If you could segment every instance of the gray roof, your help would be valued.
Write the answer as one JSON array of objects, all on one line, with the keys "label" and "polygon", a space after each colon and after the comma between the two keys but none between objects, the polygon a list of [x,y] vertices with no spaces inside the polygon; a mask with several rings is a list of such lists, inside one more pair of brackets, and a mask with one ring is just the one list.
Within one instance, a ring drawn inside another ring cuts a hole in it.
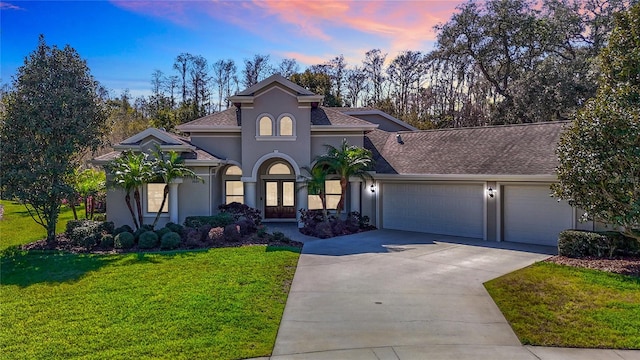
[{"label": "gray roof", "polygon": [[234,107],[230,107],[229,109],[219,112],[214,113],[177,126],[177,129],[182,129],[180,128],[186,126],[229,127],[241,126],[240,111]]},{"label": "gray roof", "polygon": [[371,127],[378,126],[370,122],[351,116],[345,114],[332,108],[324,107],[319,107],[317,108],[312,108],[311,113],[311,121],[312,125],[328,125],[351,126],[362,126]]},{"label": "gray roof", "polygon": [[379,130],[372,131],[366,135],[365,146],[372,150],[376,163],[375,172],[390,174],[476,174],[493,175],[554,175],[557,164],[557,158],[555,152],[558,141],[566,122],[543,122],[527,124],[499,126],[390,133]]}]

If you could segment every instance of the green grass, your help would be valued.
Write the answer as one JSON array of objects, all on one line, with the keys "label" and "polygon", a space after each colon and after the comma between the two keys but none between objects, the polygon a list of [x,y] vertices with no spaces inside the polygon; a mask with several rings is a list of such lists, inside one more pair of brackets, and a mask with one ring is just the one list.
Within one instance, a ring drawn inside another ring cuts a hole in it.
[{"label": "green grass", "polygon": [[550,263],[541,262],[485,283],[485,286],[523,344],[550,346],[595,348],[640,349],[640,278],[613,274],[594,270],[582,269]]},{"label": "green grass", "polygon": [[250,247],[211,249],[206,251],[113,255],[79,255],[49,252],[25,252],[12,249],[4,251],[1,259],[2,273],[0,289],[0,353],[3,359],[124,359],[236,359],[269,355],[272,349],[299,254],[298,249],[254,246]]},{"label": "green grass", "polygon": [[[0,200],[0,204],[4,205],[4,213],[3,218],[0,222],[0,251],[12,246],[21,245],[46,238],[46,230],[40,225],[35,222],[28,213],[23,205],[7,200]],[[57,226],[57,232],[64,232],[68,220],[73,220],[73,213],[69,207],[63,206],[61,212]],[[78,216],[85,213],[78,208]]]}]

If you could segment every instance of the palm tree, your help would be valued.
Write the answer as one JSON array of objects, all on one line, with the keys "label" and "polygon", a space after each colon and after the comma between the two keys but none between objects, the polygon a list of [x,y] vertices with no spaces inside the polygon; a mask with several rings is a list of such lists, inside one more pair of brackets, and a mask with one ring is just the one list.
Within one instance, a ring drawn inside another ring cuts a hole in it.
[{"label": "palm tree", "polygon": [[[119,157],[115,159],[107,166],[114,176],[111,182],[112,186],[118,187],[124,189],[126,193],[125,200],[132,217],[136,229],[143,225],[143,220],[140,193],[140,187],[150,181],[153,177],[152,165],[147,159],[147,154],[143,153],[134,153],[130,151],[125,151]],[[131,191],[133,190],[137,213],[137,218],[131,203]]]},{"label": "palm tree", "polygon": [[192,170],[185,167],[183,160],[177,152],[173,151],[166,153],[162,152],[160,148],[157,147],[153,154],[155,158],[154,167],[154,174],[156,178],[160,178],[165,185],[163,192],[163,199],[155,218],[152,227],[155,228],[166,202],[169,192],[169,184],[179,178],[191,178],[203,181],[200,177],[195,174]]},{"label": "palm tree", "polygon": [[308,189],[309,195],[317,195],[320,197],[322,205],[324,222],[328,219],[327,209],[325,188],[325,184],[327,173],[327,169],[323,166],[316,164],[311,168],[307,167],[301,168],[311,175],[307,179],[304,186]]},{"label": "palm tree", "polygon": [[344,209],[348,181],[350,177],[359,177],[365,182],[373,177],[366,171],[373,162],[372,155],[369,150],[356,146],[349,145],[346,139],[343,139],[341,146],[337,148],[331,145],[324,145],[327,149],[327,154],[319,156],[316,161],[316,165],[326,167],[331,172],[339,176],[341,188],[341,196],[336,209],[338,217]]}]

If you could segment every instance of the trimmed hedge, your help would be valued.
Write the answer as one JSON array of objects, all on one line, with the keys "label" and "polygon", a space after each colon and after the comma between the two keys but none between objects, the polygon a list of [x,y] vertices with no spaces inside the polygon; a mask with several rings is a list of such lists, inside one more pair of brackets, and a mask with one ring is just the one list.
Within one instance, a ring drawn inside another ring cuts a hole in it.
[{"label": "trimmed hedge", "polygon": [[235,220],[232,214],[223,212],[222,212],[212,216],[190,216],[185,218],[184,226],[191,228],[198,229],[205,225],[209,225],[211,227],[224,227],[230,224],[234,223]]},{"label": "trimmed hedge", "polygon": [[628,256],[632,256],[640,254],[640,243],[634,239],[628,238],[617,232],[595,232],[576,230],[565,230],[560,233],[558,241],[558,255],[576,258],[590,256],[601,257]]},{"label": "trimmed hedge", "polygon": [[139,238],[138,243],[138,247],[142,249],[151,249],[157,246],[158,244],[158,240],[159,240],[158,236],[155,232],[151,231],[146,231],[140,235]]},{"label": "trimmed hedge", "polygon": [[117,234],[114,239],[114,247],[118,249],[129,249],[133,247],[135,243],[134,235],[132,233],[128,232],[123,232],[118,234]]},{"label": "trimmed hedge", "polygon": [[180,245],[181,239],[180,235],[174,232],[170,232],[166,234],[161,238],[161,248],[164,249],[174,249],[178,247]]}]

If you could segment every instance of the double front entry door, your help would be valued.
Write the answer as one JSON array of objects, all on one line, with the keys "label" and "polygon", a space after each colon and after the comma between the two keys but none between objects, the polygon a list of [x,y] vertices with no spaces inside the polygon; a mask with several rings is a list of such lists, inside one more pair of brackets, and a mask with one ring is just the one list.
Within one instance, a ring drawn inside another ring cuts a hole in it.
[{"label": "double front entry door", "polygon": [[295,181],[291,180],[265,180],[265,219],[277,219],[296,218],[295,197],[296,193],[295,188]]}]

